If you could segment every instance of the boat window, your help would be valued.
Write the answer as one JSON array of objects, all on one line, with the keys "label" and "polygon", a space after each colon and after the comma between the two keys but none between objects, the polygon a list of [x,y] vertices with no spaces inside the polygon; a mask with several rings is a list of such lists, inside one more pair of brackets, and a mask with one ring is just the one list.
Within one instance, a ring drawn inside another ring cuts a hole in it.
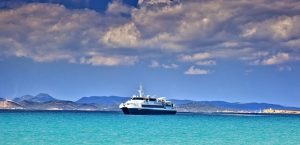
[{"label": "boat window", "polygon": [[142,105],[142,107],[153,108],[164,108],[164,106],[162,105]]},{"label": "boat window", "polygon": [[149,98],[149,101],[156,101],[156,98]]},{"label": "boat window", "polygon": [[137,98],[132,98],[132,100],[144,100],[144,98],[139,98],[135,97]]}]

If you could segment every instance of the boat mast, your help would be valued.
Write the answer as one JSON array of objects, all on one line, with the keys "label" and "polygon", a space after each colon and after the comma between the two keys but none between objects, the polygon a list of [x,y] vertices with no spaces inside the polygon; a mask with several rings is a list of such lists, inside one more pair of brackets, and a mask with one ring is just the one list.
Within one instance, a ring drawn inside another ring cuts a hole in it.
[{"label": "boat mast", "polygon": [[144,95],[144,93],[142,85],[140,85],[139,88],[138,93],[139,91],[139,97],[143,97]]}]

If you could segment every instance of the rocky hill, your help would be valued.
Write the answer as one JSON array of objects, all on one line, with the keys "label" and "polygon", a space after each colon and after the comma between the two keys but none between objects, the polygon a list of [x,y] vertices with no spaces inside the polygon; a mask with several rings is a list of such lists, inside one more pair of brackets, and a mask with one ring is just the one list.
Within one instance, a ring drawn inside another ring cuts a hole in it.
[{"label": "rocky hill", "polygon": [[1,98],[0,99],[0,109],[23,109],[22,105],[19,104],[15,102]]},{"label": "rocky hill", "polygon": [[13,99],[14,102],[31,101],[30,102],[44,103],[45,102],[58,100],[54,98],[48,94],[44,93],[39,93],[39,94],[35,96],[29,95],[24,95],[24,96]]},{"label": "rocky hill", "polygon": [[[129,99],[129,97],[109,96],[99,96],[83,97],[76,101],[75,102],[71,101],[67,101],[59,100],[45,93],[41,93],[35,96],[27,95],[17,98],[15,98],[14,101],[9,101],[4,99],[0,99],[0,109],[15,109],[42,110],[88,110],[111,111],[121,111],[118,107],[120,103],[124,102]],[[294,107],[289,107],[275,104],[261,103],[233,103],[222,101],[201,101],[185,100],[171,99],[172,102],[174,102],[178,112],[223,112],[230,111],[237,112],[241,111],[252,112],[257,112],[261,110],[272,108],[272,109],[287,110],[300,110],[300,108]]]}]

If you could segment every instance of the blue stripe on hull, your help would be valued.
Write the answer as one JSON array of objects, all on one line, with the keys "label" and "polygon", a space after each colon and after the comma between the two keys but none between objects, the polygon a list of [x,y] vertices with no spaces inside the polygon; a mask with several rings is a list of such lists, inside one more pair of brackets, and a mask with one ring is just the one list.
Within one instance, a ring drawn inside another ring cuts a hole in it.
[{"label": "blue stripe on hull", "polygon": [[129,108],[124,107],[122,108],[121,108],[124,114],[140,115],[163,115],[172,114],[176,114],[177,111],[175,110],[159,110],[149,109],[145,109]]}]

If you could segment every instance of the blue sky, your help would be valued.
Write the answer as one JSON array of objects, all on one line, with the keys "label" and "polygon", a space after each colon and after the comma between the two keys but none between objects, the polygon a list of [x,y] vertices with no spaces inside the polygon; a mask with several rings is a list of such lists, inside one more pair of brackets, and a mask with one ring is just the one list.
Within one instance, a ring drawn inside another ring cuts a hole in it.
[{"label": "blue sky", "polygon": [[162,0],[158,1],[150,0],[131,1],[111,0],[94,0],[50,1],[46,0],[16,1],[5,0],[0,2],[0,97],[13,98],[28,94],[36,95],[42,91],[60,99],[76,100],[83,96],[104,95],[130,96],[134,94],[139,84],[143,84],[147,93],[152,95],[165,96],[169,98],[201,100],[220,100],[234,102],[267,102],[300,107],[300,20],[300,3],[296,1],[230,1]]}]

